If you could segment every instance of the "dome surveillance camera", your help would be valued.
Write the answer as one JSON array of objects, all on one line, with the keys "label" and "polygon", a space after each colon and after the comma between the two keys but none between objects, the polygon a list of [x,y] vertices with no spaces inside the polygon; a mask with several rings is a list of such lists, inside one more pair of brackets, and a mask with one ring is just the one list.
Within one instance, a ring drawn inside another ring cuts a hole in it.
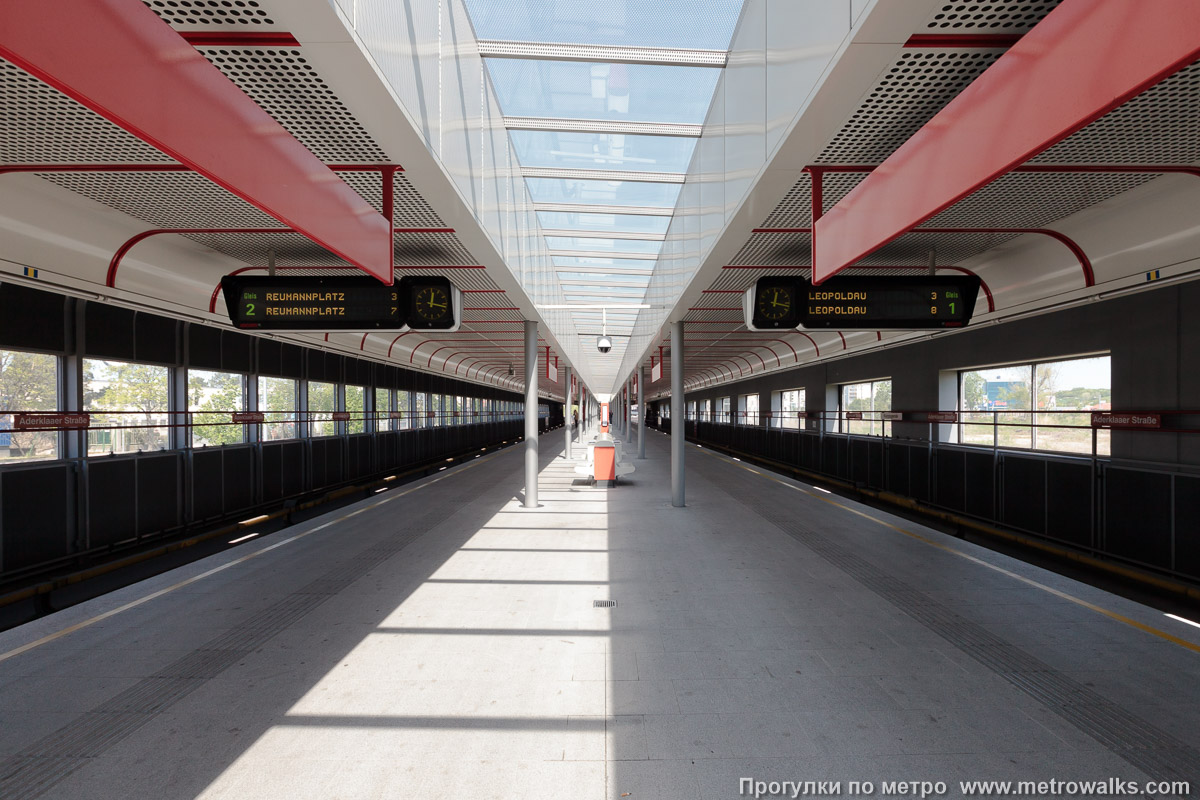
[{"label": "dome surveillance camera", "polygon": [[597,341],[597,348],[600,353],[605,354],[611,350],[612,346],[612,341],[607,335],[601,335]]}]

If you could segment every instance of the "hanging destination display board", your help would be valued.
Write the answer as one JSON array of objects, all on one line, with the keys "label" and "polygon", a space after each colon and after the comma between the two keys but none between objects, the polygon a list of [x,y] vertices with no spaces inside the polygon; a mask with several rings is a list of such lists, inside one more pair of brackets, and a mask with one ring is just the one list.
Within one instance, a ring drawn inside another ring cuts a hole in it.
[{"label": "hanging destination display board", "polygon": [[858,329],[938,329],[964,327],[971,320],[981,281],[977,276],[899,275],[895,276],[837,276],[816,287],[802,278],[777,276],[762,278],[746,292],[743,306],[747,325],[752,330],[771,330],[782,328],[853,330]]},{"label": "hanging destination display board", "polygon": [[366,276],[331,277],[327,276],[224,276],[222,280],[222,290],[229,315],[234,326],[243,329],[274,330],[398,330],[410,328],[456,331],[461,319],[461,293],[445,277],[407,278],[388,285]]}]

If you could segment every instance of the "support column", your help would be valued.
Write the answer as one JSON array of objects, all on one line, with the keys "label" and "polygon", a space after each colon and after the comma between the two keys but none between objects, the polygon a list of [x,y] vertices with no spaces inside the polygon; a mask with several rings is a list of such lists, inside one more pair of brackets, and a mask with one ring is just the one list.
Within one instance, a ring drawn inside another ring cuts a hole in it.
[{"label": "support column", "polygon": [[672,506],[677,507],[685,507],[685,476],[684,472],[685,442],[683,372],[684,322],[673,322],[671,328],[671,464]]},{"label": "support column", "polygon": [[644,367],[640,367],[637,376],[637,404],[639,411],[639,417],[637,422],[638,442],[638,459],[645,459],[645,430],[646,410],[644,396],[644,387],[646,376]]},{"label": "support column", "polygon": [[571,368],[566,366],[563,373],[565,403],[564,412],[565,445],[564,458],[568,460],[572,460],[572,409]]},{"label": "support column", "polygon": [[538,367],[538,337],[537,322],[526,320],[524,324],[525,364],[525,486],[524,508],[534,508],[538,507]]},{"label": "support column", "polygon": [[624,388],[623,417],[623,421],[625,432],[625,439],[630,442],[632,438],[631,412],[632,408],[631,388],[629,380],[627,381]]}]

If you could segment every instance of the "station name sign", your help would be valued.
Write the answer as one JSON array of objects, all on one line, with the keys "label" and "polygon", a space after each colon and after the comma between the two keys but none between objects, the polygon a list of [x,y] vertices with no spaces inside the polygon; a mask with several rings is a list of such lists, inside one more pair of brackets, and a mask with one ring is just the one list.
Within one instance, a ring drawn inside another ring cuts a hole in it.
[{"label": "station name sign", "polygon": [[1091,427],[1096,428],[1131,428],[1156,429],[1161,427],[1161,413],[1130,413],[1092,412],[1091,417]]},{"label": "station name sign", "polygon": [[860,329],[940,329],[965,327],[971,319],[981,282],[977,276],[897,275],[893,276],[838,276],[816,286],[798,276],[774,276],[762,278],[746,294],[743,304],[748,328],[752,330],[774,330],[791,328],[851,330]]},{"label": "station name sign", "polygon": [[86,429],[90,427],[90,414],[86,412],[72,413],[50,412],[15,413],[13,421],[13,429],[18,431],[29,430],[54,429],[75,430]]}]

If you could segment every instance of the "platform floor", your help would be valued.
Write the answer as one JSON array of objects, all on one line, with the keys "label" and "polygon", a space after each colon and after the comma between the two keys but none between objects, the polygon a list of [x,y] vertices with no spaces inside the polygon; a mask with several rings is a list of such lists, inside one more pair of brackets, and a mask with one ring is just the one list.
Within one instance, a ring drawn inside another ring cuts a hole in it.
[{"label": "platform floor", "polygon": [[872,781],[878,798],[886,781],[944,781],[948,796],[960,796],[959,780],[1200,780],[1200,630],[1130,601],[689,445],[686,510],[669,507],[668,438],[649,432],[648,456],[628,482],[609,490],[577,485],[558,430],[542,438],[541,509],[521,509],[521,448],[501,451],[0,635],[0,798],[235,798],[239,800],[370,798],[686,799],[744,797],[742,780],[816,782]]}]

